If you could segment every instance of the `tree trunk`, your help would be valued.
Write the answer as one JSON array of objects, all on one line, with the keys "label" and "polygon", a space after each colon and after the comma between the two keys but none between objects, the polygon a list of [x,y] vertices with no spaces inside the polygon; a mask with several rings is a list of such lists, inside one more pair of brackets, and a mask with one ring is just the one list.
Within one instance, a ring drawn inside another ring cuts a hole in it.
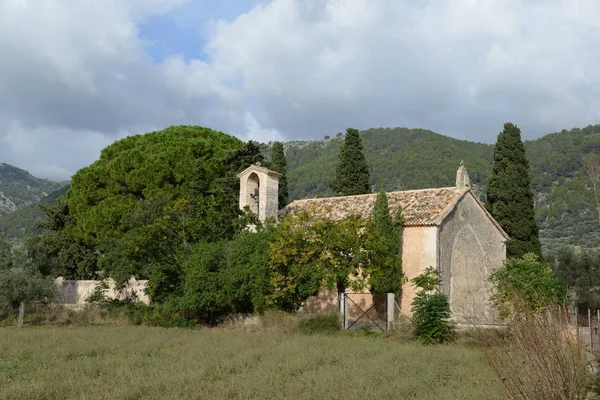
[{"label": "tree trunk", "polygon": [[18,327],[21,328],[23,327],[23,323],[25,307],[25,302],[21,300],[19,308],[18,323]]},{"label": "tree trunk", "polygon": [[597,189],[597,185],[594,181],[593,186],[594,194],[595,198],[597,211],[598,213],[598,218],[600,224],[600,203],[598,198]]}]

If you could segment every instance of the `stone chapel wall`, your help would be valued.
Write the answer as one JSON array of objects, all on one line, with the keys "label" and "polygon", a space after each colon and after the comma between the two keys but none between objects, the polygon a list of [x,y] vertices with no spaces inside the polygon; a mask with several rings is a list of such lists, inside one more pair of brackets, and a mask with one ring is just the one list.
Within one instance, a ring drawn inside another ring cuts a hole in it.
[{"label": "stone chapel wall", "polygon": [[456,321],[466,323],[492,324],[498,322],[497,313],[489,304],[491,286],[487,279],[492,270],[501,266],[505,258],[506,250],[504,237],[488,217],[471,194],[467,193],[458,203],[454,209],[447,217],[440,228],[439,252],[442,275],[442,292],[448,296],[453,317]]},{"label": "stone chapel wall", "polygon": [[[431,227],[405,227],[403,231],[402,256],[402,268],[405,276],[409,281],[413,278],[421,274],[427,267],[431,266],[437,269],[437,235],[438,227],[435,226]],[[399,302],[401,313],[405,315],[412,315],[411,308],[411,304],[414,299],[416,291],[414,286],[409,282],[402,287],[402,297]]]}]

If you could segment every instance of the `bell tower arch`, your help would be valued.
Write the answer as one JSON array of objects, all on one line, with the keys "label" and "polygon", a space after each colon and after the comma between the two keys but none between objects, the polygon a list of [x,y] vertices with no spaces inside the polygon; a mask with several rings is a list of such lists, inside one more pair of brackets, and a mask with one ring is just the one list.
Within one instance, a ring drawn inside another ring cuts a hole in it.
[{"label": "bell tower arch", "polygon": [[249,167],[236,176],[240,179],[240,185],[239,204],[240,210],[248,206],[252,212],[256,214],[261,222],[263,222],[272,217],[277,219],[278,213],[278,201],[279,177],[282,175],[277,172],[264,167],[257,163]]}]

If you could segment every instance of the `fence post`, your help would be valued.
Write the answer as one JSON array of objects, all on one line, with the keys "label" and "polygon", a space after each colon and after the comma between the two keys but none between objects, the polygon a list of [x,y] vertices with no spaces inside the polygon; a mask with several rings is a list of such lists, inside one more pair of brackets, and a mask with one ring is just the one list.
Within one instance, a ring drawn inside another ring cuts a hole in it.
[{"label": "fence post", "polygon": [[594,348],[593,345],[593,333],[591,319],[591,311],[588,307],[588,319],[589,337],[590,350],[592,353]]},{"label": "fence post", "polygon": [[342,294],[344,297],[344,330],[348,330],[349,322],[349,305],[346,292]]},{"label": "fence post", "polygon": [[389,330],[392,324],[395,319],[395,297],[393,293],[387,293],[387,330]]},{"label": "fence post", "polygon": [[600,350],[600,310],[597,310],[597,318],[596,325],[597,327],[596,334],[599,338],[599,345],[598,349]]},{"label": "fence post", "polygon": [[339,310],[340,314],[342,317],[342,329],[345,329],[346,324],[345,305],[345,298],[344,293],[339,293]]}]

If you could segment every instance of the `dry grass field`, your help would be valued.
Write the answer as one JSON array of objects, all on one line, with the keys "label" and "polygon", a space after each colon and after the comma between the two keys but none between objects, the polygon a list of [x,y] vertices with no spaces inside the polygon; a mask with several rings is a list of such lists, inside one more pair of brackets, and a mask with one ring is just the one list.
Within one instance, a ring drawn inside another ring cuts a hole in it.
[{"label": "dry grass field", "polygon": [[426,346],[381,338],[271,333],[250,333],[203,329],[168,329],[123,325],[125,326],[0,328],[0,399],[321,399],[505,399],[501,387],[479,351],[462,345]]}]

